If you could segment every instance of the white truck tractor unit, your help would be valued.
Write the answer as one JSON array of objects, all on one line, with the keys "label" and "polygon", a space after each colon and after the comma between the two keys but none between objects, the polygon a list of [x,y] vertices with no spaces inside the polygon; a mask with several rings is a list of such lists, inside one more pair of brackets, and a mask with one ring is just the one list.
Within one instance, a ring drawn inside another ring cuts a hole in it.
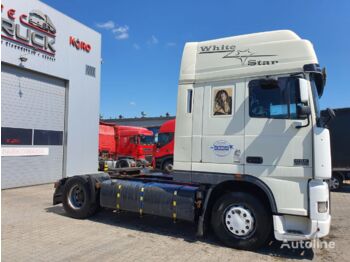
[{"label": "white truck tractor unit", "polygon": [[54,204],[62,203],[67,213],[74,218],[85,218],[93,214],[99,206],[112,209],[118,209],[191,221],[197,223],[199,236],[203,236],[208,226],[212,228],[218,238],[228,246],[244,249],[255,249],[265,244],[273,234],[277,240],[286,241],[307,240],[326,236],[329,232],[331,221],[328,184],[324,181],[331,178],[331,162],[329,133],[321,116],[318,101],[322,95],[325,84],[325,71],[321,70],[312,44],[288,30],[259,33],[186,44],[183,52],[178,91],[175,135],[174,172],[170,175],[137,174],[132,176],[93,174],[65,178],[55,183]]}]

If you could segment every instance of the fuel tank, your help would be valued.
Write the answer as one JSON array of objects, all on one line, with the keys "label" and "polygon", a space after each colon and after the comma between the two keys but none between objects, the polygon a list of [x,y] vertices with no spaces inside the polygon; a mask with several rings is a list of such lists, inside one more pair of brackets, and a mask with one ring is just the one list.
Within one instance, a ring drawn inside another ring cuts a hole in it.
[{"label": "fuel tank", "polygon": [[100,199],[100,205],[103,207],[128,211],[154,215],[189,221],[193,222],[195,219],[195,206],[197,187],[193,186],[175,184],[154,182],[136,181],[117,179],[114,179],[105,181],[101,184]]}]

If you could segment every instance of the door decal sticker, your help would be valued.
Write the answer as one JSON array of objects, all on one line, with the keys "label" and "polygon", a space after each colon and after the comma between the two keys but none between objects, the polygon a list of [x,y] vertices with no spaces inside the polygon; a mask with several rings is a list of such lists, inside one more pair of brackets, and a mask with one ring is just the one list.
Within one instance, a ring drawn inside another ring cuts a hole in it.
[{"label": "door decal sticker", "polygon": [[234,145],[233,145],[228,142],[224,140],[218,140],[220,141],[215,141],[211,147],[210,145],[210,149],[213,150],[213,151],[216,156],[223,157],[229,155],[234,149]]}]

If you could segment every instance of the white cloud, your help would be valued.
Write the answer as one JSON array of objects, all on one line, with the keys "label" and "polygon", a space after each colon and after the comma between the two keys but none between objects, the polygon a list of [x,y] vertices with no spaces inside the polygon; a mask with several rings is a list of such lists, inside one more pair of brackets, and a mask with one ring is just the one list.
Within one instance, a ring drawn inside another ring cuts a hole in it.
[{"label": "white cloud", "polygon": [[129,34],[127,33],[119,33],[121,34],[117,34],[116,33],[115,38],[119,40],[123,40],[129,38]]},{"label": "white cloud", "polygon": [[104,23],[98,23],[95,25],[99,28],[101,28],[109,30],[114,28],[115,27],[115,23],[114,22],[110,20],[111,21],[108,21]]},{"label": "white cloud", "polygon": [[104,23],[97,23],[96,26],[103,29],[110,30],[113,34],[116,40],[123,40],[129,38],[129,27],[126,25],[122,26],[118,25],[113,21],[112,22],[111,20]]},{"label": "white cloud", "polygon": [[129,28],[126,24],[125,26],[116,26],[116,27],[112,29],[112,31],[115,35],[115,38],[118,39],[127,39],[129,36]]},{"label": "white cloud", "polygon": [[134,49],[139,50],[141,48],[138,44],[134,43],[133,45]]},{"label": "white cloud", "polygon": [[136,106],[136,102],[132,101],[128,103],[130,104],[128,105],[132,106]]},{"label": "white cloud", "polygon": [[149,40],[146,42],[150,45],[155,45],[159,43],[159,40],[153,35],[152,35],[150,40]]},{"label": "white cloud", "polygon": [[176,45],[176,43],[174,42],[168,42],[167,41],[166,46],[171,47],[177,46]]}]

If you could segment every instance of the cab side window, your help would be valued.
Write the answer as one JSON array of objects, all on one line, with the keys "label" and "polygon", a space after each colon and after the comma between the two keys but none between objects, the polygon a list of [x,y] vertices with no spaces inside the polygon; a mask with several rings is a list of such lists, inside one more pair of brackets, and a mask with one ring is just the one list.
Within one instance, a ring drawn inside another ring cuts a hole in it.
[{"label": "cab side window", "polygon": [[249,82],[249,113],[250,117],[257,118],[288,119],[298,119],[297,110],[297,105],[301,104],[299,92],[298,79],[294,77],[281,77],[277,80],[273,79],[263,79],[253,80]]},{"label": "cab side window", "polygon": [[167,144],[171,142],[174,138],[174,133],[161,133],[159,134],[158,135],[158,146],[161,147],[162,147]]},{"label": "cab side window", "polygon": [[137,144],[137,136],[133,136],[129,138],[131,139],[129,140],[131,144]]}]

